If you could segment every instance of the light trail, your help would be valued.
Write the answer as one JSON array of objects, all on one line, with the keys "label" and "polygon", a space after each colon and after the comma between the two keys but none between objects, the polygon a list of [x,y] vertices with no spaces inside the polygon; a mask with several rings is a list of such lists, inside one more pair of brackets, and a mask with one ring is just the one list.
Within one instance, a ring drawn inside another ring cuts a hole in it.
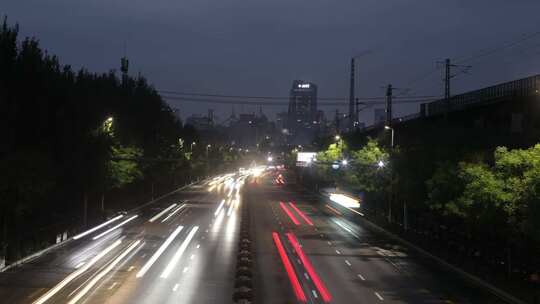
[{"label": "light trail", "polygon": [[183,226],[178,226],[152,256],[136,275],[137,278],[143,277],[144,275],[156,261],[160,256],[167,248],[173,241],[183,228]]},{"label": "light trail", "polygon": [[175,203],[174,203],[168,207],[160,212],[149,220],[149,222],[153,222],[158,219],[163,215],[176,206],[178,205]]},{"label": "light trail", "polygon": [[96,240],[109,233],[122,226],[132,220],[138,217],[138,215],[135,215],[130,218],[113,227],[98,235],[92,238],[94,240]]},{"label": "light trail", "polygon": [[332,207],[327,204],[324,206],[329,209],[331,211],[340,216],[343,214],[336,209]]},{"label": "light trail", "polygon": [[170,261],[166,268],[163,272],[160,277],[164,279],[168,277],[180,259],[187,248],[187,247],[195,235],[199,228],[200,227],[196,226],[192,228],[192,229],[186,238],[180,246],[175,254]]},{"label": "light trail", "polygon": [[73,304],[77,302],[86,294],[90,291],[92,287],[96,284],[106,275],[128,254],[136,247],[137,247],[142,240],[138,240],[133,243],[123,252],[106,267],[103,271],[98,274],[79,292],[72,300],[67,303],[69,304]]},{"label": "light trail", "polygon": [[283,210],[289,217],[294,224],[298,226],[300,223],[292,213],[286,206],[283,202],[280,202],[280,206]]},{"label": "light trail", "polygon": [[312,279],[324,302],[329,303],[331,300],[331,296],[326,287],[314,269],[310,261],[305,254],[298,241],[296,237],[293,233],[286,233],[287,237],[293,246],[296,252],[309,275]]},{"label": "light trail", "polygon": [[162,223],[166,221],[171,217],[175,215],[178,211],[182,210],[186,205],[184,204],[182,205],[181,205],[176,209],[172,212],[166,217],[161,221]]},{"label": "light trail", "polygon": [[272,235],[275,244],[278,250],[279,254],[288,276],[291,283],[296,296],[298,300],[302,302],[306,302],[306,297],[298,279],[291,263],[286,253],[282,243],[277,232],[273,232]]},{"label": "light trail", "polygon": [[221,209],[222,209],[225,202],[225,199],[223,199],[217,209],[214,214],[215,218],[219,213]]},{"label": "light trail", "polygon": [[106,248],[79,269],[69,275],[63,280],[35,301],[34,300],[33,304],[40,304],[44,303],[52,297],[68,284],[76,278],[86,271],[99,260],[107,254],[116,247],[121,244],[121,240],[118,240]]},{"label": "light trail", "polygon": [[308,225],[313,226],[314,226],[313,222],[298,208],[297,209],[296,205],[291,202],[289,202],[289,204],[300,216]]},{"label": "light trail", "polygon": [[113,218],[95,227],[84,232],[73,237],[74,240],[80,239],[81,238],[103,227],[123,217],[123,215],[119,215],[119,216]]}]

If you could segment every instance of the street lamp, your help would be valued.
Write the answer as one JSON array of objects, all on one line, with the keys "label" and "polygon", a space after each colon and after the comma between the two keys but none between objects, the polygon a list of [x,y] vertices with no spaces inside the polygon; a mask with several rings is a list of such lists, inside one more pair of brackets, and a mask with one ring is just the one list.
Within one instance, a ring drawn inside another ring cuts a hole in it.
[{"label": "street lamp", "polygon": [[348,165],[348,161],[345,159],[344,160],[343,159],[341,163],[343,166],[347,166]]},{"label": "street lamp", "polygon": [[273,157],[271,156],[270,155],[267,159],[268,162],[272,162],[273,161]]},{"label": "street lamp", "polygon": [[391,130],[391,147],[393,150],[394,144],[394,128],[391,127],[387,125],[384,128],[387,130]]},{"label": "street lamp", "polygon": [[335,140],[338,141],[341,139],[340,135],[335,135]]},{"label": "street lamp", "polygon": [[208,155],[206,155],[208,159],[209,150],[211,147],[211,146],[209,143],[206,147],[206,153]]},{"label": "street lamp", "polygon": [[196,145],[196,142],[192,142],[190,146],[191,153],[192,151],[193,153],[193,146]]},{"label": "street lamp", "polygon": [[381,159],[377,164],[379,168],[381,168],[385,167],[385,164]]}]

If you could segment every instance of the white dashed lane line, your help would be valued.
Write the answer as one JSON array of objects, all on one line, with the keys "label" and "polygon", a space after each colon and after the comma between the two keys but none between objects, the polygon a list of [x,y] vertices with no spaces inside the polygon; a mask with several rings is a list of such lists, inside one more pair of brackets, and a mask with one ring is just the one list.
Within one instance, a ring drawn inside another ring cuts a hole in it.
[{"label": "white dashed lane line", "polygon": [[316,291],[314,290],[312,290],[312,293],[315,298],[318,298],[318,295]]},{"label": "white dashed lane line", "polygon": [[107,289],[109,290],[113,289],[116,284],[117,286],[117,282],[115,282]]},{"label": "white dashed lane line", "polygon": [[348,260],[345,260],[345,262],[350,268],[351,264]]},{"label": "white dashed lane line", "polygon": [[128,272],[132,271],[135,267],[136,266],[131,266],[128,268]]},{"label": "white dashed lane line", "polygon": [[308,280],[309,280],[309,277],[307,273],[304,273],[305,278]]},{"label": "white dashed lane line", "polygon": [[337,250],[335,250],[337,254],[341,254],[341,252],[340,251],[336,249]]},{"label": "white dashed lane line", "polygon": [[328,241],[327,240],[328,245],[332,246],[332,242]]},{"label": "white dashed lane line", "polygon": [[367,280],[360,274],[356,275],[363,281]]},{"label": "white dashed lane line", "polygon": [[375,292],[375,294],[379,300],[383,301],[384,300],[382,296],[377,292]]},{"label": "white dashed lane line", "polygon": [[172,290],[173,290],[174,293],[177,289],[178,289],[179,285],[178,283],[176,284],[175,284]]}]

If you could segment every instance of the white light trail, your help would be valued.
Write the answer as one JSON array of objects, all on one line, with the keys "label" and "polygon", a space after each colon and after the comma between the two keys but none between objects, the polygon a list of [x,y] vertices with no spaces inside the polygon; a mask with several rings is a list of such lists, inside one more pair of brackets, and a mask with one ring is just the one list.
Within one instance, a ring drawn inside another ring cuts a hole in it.
[{"label": "white light trail", "polygon": [[178,204],[174,203],[168,207],[160,212],[149,220],[149,222],[153,222],[159,218],[164,214],[173,208]]},{"label": "white light trail", "polygon": [[225,202],[225,199],[223,199],[217,209],[214,214],[215,218],[218,215],[222,208]]},{"label": "white light trail", "polygon": [[196,233],[199,228],[198,226],[194,226],[186,238],[180,246],[175,254],[163,272],[160,277],[164,279],[167,278],[174,268],[180,259],[187,248],[187,247]]},{"label": "white light trail", "polygon": [[171,213],[161,221],[162,223],[166,221],[175,214],[186,206],[185,204],[184,204],[180,206]]},{"label": "white light trail", "polygon": [[347,208],[356,208],[360,207],[359,201],[355,199],[345,195],[336,193],[331,193],[330,196],[330,200],[343,206]]},{"label": "white light trail", "polygon": [[178,226],[173,232],[159,248],[152,256],[139,272],[137,273],[136,277],[139,278],[143,276],[167,248],[181,231],[183,228],[183,226]]},{"label": "white light trail", "polygon": [[108,273],[127,255],[136,247],[137,247],[142,240],[137,240],[132,244],[106,267],[103,271],[98,274],[79,292],[72,300],[67,303],[69,304],[73,304],[77,302],[97,283]]},{"label": "white light trail", "polygon": [[229,207],[227,214],[227,217],[230,217],[234,209],[234,204],[231,204]]},{"label": "white light trail", "polygon": [[94,264],[121,243],[121,240],[118,240],[112,244],[104,250],[102,251],[82,267],[76,271],[72,273],[42,296],[32,303],[34,304],[40,304],[44,303],[53,296],[57,293],[64,287],[76,278],[86,271]]},{"label": "white light trail", "polygon": [[84,261],[80,263],[75,266],[75,269],[79,269],[81,267],[86,263]]},{"label": "white light trail", "polygon": [[73,237],[74,240],[76,240],[85,236],[107,225],[123,217],[123,215],[119,215],[119,216],[113,218],[95,227],[84,232]]},{"label": "white light trail", "polygon": [[96,236],[91,239],[96,240],[109,233],[122,226],[132,220],[138,217],[138,215],[135,215],[117,225],[111,228]]}]

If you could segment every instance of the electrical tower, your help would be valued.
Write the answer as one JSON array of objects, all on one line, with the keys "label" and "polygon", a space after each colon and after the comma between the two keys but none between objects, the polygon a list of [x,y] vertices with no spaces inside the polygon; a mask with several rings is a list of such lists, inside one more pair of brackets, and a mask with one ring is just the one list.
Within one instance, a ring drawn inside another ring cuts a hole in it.
[{"label": "electrical tower", "polygon": [[354,56],[351,60],[351,67],[350,84],[349,105],[349,118],[351,130],[355,127],[355,124],[357,120],[355,110],[355,61]]},{"label": "electrical tower", "polygon": [[[450,88],[451,82],[450,84],[451,79],[455,77],[460,73],[468,73],[468,70],[473,66],[467,65],[459,65],[451,64],[451,60],[447,58],[444,62],[445,66],[445,73],[444,82],[445,84],[444,88],[445,108],[445,118],[447,118],[449,111],[450,113],[451,107],[451,101],[450,103],[451,93]],[[460,72],[454,74],[453,75],[451,69],[454,68],[461,68]]]}]

